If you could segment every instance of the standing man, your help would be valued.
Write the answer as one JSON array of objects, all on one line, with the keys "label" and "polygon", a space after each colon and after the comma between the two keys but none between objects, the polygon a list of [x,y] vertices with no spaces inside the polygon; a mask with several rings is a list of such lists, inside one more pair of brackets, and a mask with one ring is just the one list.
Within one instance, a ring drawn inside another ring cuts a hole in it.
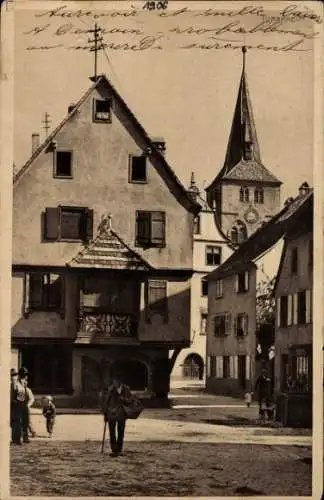
[{"label": "standing man", "polygon": [[122,453],[126,421],[126,416],[124,408],[124,405],[131,401],[132,397],[129,387],[122,382],[120,374],[115,370],[111,372],[112,382],[108,389],[106,399],[104,406],[104,416],[105,422],[108,422],[109,427],[111,451],[111,456],[116,457]]},{"label": "standing man", "polygon": [[11,421],[12,431],[12,443],[16,445],[21,445],[21,437],[24,443],[29,443],[28,434],[28,419],[27,396],[27,380],[28,372],[26,368],[20,368],[18,372],[18,377],[14,384],[12,384],[12,401],[11,405],[12,409],[12,417]]},{"label": "standing man", "polygon": [[265,412],[270,398],[271,390],[271,381],[267,374],[267,370],[264,368],[262,368],[261,373],[258,378],[255,385],[255,391],[258,395],[259,411],[259,417],[262,421],[265,416]]},{"label": "standing man", "polygon": [[18,373],[16,369],[12,368],[10,372],[11,377],[10,396],[10,426],[12,430],[12,442],[14,442],[13,436],[14,432],[13,429],[14,423],[14,419],[16,407],[15,402],[16,386],[18,377]]}]

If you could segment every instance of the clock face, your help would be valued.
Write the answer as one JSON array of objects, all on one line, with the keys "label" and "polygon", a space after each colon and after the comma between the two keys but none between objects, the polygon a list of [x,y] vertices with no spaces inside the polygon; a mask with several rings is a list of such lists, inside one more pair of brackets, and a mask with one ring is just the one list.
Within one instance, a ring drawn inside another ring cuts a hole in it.
[{"label": "clock face", "polygon": [[245,212],[244,216],[246,221],[251,224],[257,222],[259,218],[259,215],[256,209],[255,209],[251,207]]}]

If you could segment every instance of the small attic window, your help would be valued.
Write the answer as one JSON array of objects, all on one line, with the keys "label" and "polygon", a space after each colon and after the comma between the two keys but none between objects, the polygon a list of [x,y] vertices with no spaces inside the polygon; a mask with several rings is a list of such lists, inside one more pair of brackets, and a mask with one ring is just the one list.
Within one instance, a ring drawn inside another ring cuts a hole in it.
[{"label": "small attic window", "polygon": [[111,99],[94,99],[93,104],[93,118],[95,122],[106,122],[110,123],[111,121],[111,111],[112,103]]},{"label": "small attic window", "polygon": [[56,151],[55,154],[54,176],[56,177],[63,178],[72,178],[72,151]]},{"label": "small attic window", "polygon": [[131,156],[130,159],[130,182],[135,183],[146,183],[147,181],[147,166],[146,157],[144,156]]}]

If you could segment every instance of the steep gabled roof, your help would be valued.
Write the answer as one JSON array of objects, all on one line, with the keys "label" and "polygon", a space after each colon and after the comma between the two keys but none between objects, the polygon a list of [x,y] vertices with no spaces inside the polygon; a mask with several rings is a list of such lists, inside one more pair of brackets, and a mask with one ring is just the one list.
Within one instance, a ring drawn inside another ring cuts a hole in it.
[{"label": "steep gabled roof", "polygon": [[129,270],[148,271],[153,268],[123,241],[110,227],[110,220],[103,219],[98,229],[98,233],[94,240],[84,247],[66,266],[73,268],[92,268],[120,270]]},{"label": "steep gabled roof", "polygon": [[156,160],[159,167],[165,171],[172,184],[177,190],[180,196],[187,209],[195,214],[199,213],[201,208],[199,204],[194,201],[188,194],[186,190],[162,154],[137,119],[123,99],[105,75],[99,75],[96,79],[92,86],[88,89],[75,105],[72,110],[60,123],[32,155],[14,177],[14,183],[15,185],[33,163],[36,158],[48,147],[55,138],[58,133],[63,127],[72,117],[82,105],[90,94],[101,85],[106,85],[109,89],[121,108],[125,113],[133,125],[140,135],[146,147],[150,152],[150,157]]},{"label": "steep gabled roof", "polygon": [[287,205],[266,224],[260,228],[254,233],[221,265],[215,270],[210,273],[206,276],[206,280],[216,280],[238,272],[245,267],[249,266],[255,260],[261,256],[270,249],[282,238],[298,224],[300,220],[313,206],[313,191],[311,188],[308,193],[299,195],[288,205]]},{"label": "steep gabled roof", "polygon": [[[246,50],[243,46],[243,66],[235,109],[224,163],[222,168],[212,183],[206,189],[207,191],[215,185],[219,181],[223,179],[242,180],[256,180],[280,185],[282,183],[277,178],[267,170],[262,163],[261,158],[259,145],[253,113],[252,104],[249,92],[247,78],[245,68],[245,54]],[[251,151],[251,159],[244,160],[245,143],[249,142],[252,146]]]}]

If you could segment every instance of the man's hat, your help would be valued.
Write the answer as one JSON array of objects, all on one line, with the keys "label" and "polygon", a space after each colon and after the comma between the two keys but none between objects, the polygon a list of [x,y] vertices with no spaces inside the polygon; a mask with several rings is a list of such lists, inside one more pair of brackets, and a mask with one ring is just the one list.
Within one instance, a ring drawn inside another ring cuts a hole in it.
[{"label": "man's hat", "polygon": [[24,377],[28,375],[28,371],[25,367],[21,367],[23,368],[20,368],[18,373],[19,377]]},{"label": "man's hat", "polygon": [[14,376],[18,375],[18,373],[16,369],[14,368],[13,367],[10,371],[10,375],[11,377]]}]

